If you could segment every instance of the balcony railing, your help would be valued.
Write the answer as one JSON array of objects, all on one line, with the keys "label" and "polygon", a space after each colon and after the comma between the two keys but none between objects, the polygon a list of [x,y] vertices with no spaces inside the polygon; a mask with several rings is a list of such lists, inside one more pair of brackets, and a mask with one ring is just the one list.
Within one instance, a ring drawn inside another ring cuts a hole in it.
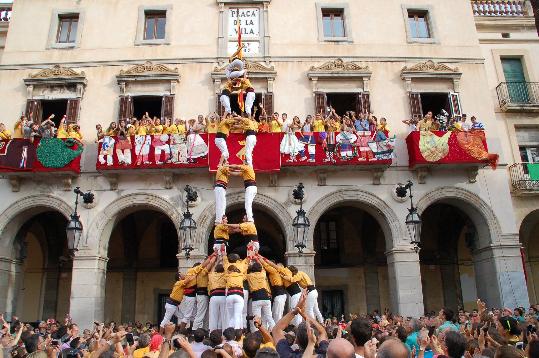
[{"label": "balcony railing", "polygon": [[528,11],[527,7],[526,0],[517,0],[511,1],[505,0],[471,0],[474,16],[492,16],[496,17],[509,16],[528,16]]},{"label": "balcony railing", "polygon": [[509,169],[511,181],[513,192],[521,193],[522,192],[535,192],[539,193],[539,163],[515,163],[510,166]]},{"label": "balcony railing", "polygon": [[8,22],[11,20],[12,8],[9,6],[2,6],[0,3],[0,22]]},{"label": "balcony railing", "polygon": [[496,87],[499,103],[501,108],[506,111],[517,110],[517,111],[534,110],[539,110],[539,82],[502,82]]}]

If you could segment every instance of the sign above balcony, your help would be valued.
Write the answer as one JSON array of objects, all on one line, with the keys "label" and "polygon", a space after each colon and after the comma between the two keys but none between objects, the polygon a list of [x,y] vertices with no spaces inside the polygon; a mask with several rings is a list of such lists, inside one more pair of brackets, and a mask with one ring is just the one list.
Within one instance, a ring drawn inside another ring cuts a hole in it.
[{"label": "sign above balcony", "polygon": [[179,81],[181,77],[177,68],[171,68],[163,64],[155,64],[150,61],[148,61],[143,64],[137,64],[125,70],[121,70],[117,78],[117,82],[120,87],[121,94],[124,95],[128,91],[127,86],[133,83],[142,81],[147,82],[149,81],[170,83],[170,90],[166,90],[172,94],[174,94],[175,90],[175,86]]},{"label": "sign above balcony", "polygon": [[401,71],[401,78],[406,82],[406,90],[411,93],[412,89],[411,83],[413,79],[448,79],[453,80],[454,92],[459,92],[460,86],[460,81],[462,74],[458,67],[451,67],[448,65],[428,60],[428,61],[415,64],[411,66],[404,66]]}]

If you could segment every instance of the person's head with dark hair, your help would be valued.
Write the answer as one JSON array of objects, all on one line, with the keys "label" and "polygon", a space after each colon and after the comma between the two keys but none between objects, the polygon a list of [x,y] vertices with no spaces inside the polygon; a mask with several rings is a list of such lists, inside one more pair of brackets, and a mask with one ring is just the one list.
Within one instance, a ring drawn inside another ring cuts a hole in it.
[{"label": "person's head with dark hair", "polygon": [[234,265],[229,265],[227,271],[230,272],[241,273],[241,271]]},{"label": "person's head with dark hair", "polygon": [[350,328],[351,334],[353,338],[353,342],[356,347],[363,347],[366,342],[371,339],[372,335],[372,327],[370,323],[367,319],[359,318],[352,321]]},{"label": "person's head with dark hair", "polygon": [[228,259],[230,263],[235,263],[240,260],[240,256],[238,254],[232,253],[228,255]]},{"label": "person's head with dark hair", "polygon": [[222,330],[218,329],[211,331],[210,334],[209,339],[210,337],[211,346],[214,347],[221,344],[222,343],[223,333],[222,335]]},{"label": "person's head with dark hair", "polygon": [[219,358],[219,355],[215,352],[211,350],[205,350],[200,357],[203,358]]},{"label": "person's head with dark hair", "polygon": [[290,265],[289,267],[288,265],[288,268],[293,275],[296,275],[298,273],[298,269],[294,266]]},{"label": "person's head with dark hair", "polygon": [[148,347],[151,341],[151,338],[149,334],[145,333],[144,333],[140,335],[138,343],[138,348],[144,348]]},{"label": "person's head with dark hair", "polygon": [[405,328],[401,326],[398,326],[396,330],[396,335],[399,340],[404,343],[406,342],[407,334],[407,332]]},{"label": "person's head with dark hair", "polygon": [[465,337],[459,333],[454,331],[450,331],[445,334],[445,344],[447,351],[447,355],[451,358],[461,358],[464,354],[466,350],[467,343]]},{"label": "person's head with dark hair", "polygon": [[303,322],[297,326],[295,334],[296,334],[296,338],[295,343],[297,343],[303,351],[307,347],[308,343],[308,337],[306,324],[307,323]]},{"label": "person's head with dark hair", "polygon": [[490,358],[494,358],[495,356],[495,350],[491,347],[487,347],[483,349],[481,353],[482,356]]},{"label": "person's head with dark hair", "polygon": [[224,265],[222,264],[217,264],[215,267],[215,272],[220,273],[224,273],[225,269],[224,271]]},{"label": "person's head with dark hair", "polygon": [[235,340],[239,342],[242,338],[243,334],[243,330],[241,329],[235,329]]},{"label": "person's head with dark hair", "polygon": [[466,347],[466,351],[473,357],[476,350],[477,349],[479,349],[479,344],[477,339],[472,339],[468,341]]},{"label": "person's head with dark hair", "polygon": [[519,336],[521,332],[520,327],[519,329],[518,322],[512,317],[509,316],[499,317],[497,324],[497,329],[500,334],[502,337],[509,338],[512,336]]},{"label": "person's head with dark hair", "polygon": [[377,353],[377,358],[408,358],[409,352],[406,346],[399,340],[395,338],[387,340],[381,344]]},{"label": "person's head with dark hair", "polygon": [[498,347],[495,354],[495,358],[524,358],[524,351],[518,349],[513,346],[507,345],[503,345],[499,347]]},{"label": "person's head with dark hair", "polygon": [[514,309],[514,313],[516,317],[517,316],[523,317],[524,315],[524,310],[521,308],[518,307]]},{"label": "person's head with dark hair", "polygon": [[222,334],[224,337],[226,341],[231,341],[235,340],[236,336],[236,330],[232,327],[228,327],[230,328],[225,329]]},{"label": "person's head with dark hair", "polygon": [[343,338],[337,338],[332,340],[329,344],[326,355],[327,358],[355,358],[355,354],[354,347],[349,341]]},{"label": "person's head with dark hair", "polygon": [[262,265],[258,262],[256,261],[252,263],[249,269],[251,273],[252,272],[262,272]]},{"label": "person's head with dark hair", "polygon": [[32,353],[37,351],[41,349],[40,344],[41,346],[42,340],[41,335],[37,334],[32,334],[24,341],[25,347],[28,353]]},{"label": "person's head with dark hair", "polygon": [[530,342],[529,342],[526,349],[527,351],[527,357],[530,358],[539,358],[539,341],[535,340]]},{"label": "person's head with dark hair", "polygon": [[454,313],[451,309],[447,308],[443,308],[441,311],[441,315],[444,321],[446,321],[453,322],[454,318]]},{"label": "person's head with dark hair", "polygon": [[245,337],[243,341],[243,350],[246,356],[250,358],[254,358],[262,342],[262,339],[259,334],[254,333],[250,333],[245,336]]},{"label": "person's head with dark hair", "polygon": [[278,353],[275,349],[269,347],[265,347],[260,349],[259,349],[254,357],[255,358],[279,358],[279,354]]},{"label": "person's head with dark hair", "polygon": [[193,334],[195,343],[196,342],[199,343],[203,342],[204,338],[206,337],[206,333],[204,329],[200,328],[196,330],[195,330]]}]

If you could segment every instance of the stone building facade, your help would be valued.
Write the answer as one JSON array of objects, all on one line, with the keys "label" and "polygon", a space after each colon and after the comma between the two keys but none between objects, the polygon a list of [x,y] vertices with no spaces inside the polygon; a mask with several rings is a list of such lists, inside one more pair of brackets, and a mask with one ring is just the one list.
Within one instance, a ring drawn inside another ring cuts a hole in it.
[{"label": "stone building facade", "polygon": [[[333,166],[282,168],[278,173],[258,173],[258,193],[254,204],[256,225],[266,238],[267,253],[277,260],[295,265],[316,279],[322,310],[328,315],[389,309],[411,317],[446,306],[471,308],[478,297],[497,307],[527,306],[536,299],[533,278],[527,271],[537,269],[532,259],[523,269],[521,247],[531,241],[538,230],[526,229],[526,243],[519,238],[519,223],[538,207],[534,197],[514,197],[511,191],[509,165],[519,161],[515,131],[507,123],[532,127],[537,114],[504,111],[498,101],[495,88],[502,80],[495,64],[501,56],[524,57],[529,83],[539,71],[532,61],[538,46],[528,1],[517,1],[498,25],[499,16],[505,5],[486,17],[481,2],[417,0],[356,1],[308,0],[293,3],[282,0],[200,0],[193,2],[162,0],[120,0],[100,2],[62,0],[46,1],[17,0],[13,7],[0,63],[0,94],[4,123],[11,129],[20,113],[66,111],[81,127],[85,145],[79,175],[60,173],[4,173],[0,186],[0,310],[30,321],[69,313],[85,327],[101,320],[156,322],[178,266],[182,271],[206,255],[214,220],[213,176],[207,168],[98,171],[94,128],[99,122],[104,126],[122,116],[124,98],[136,98],[135,113],[146,107],[162,111],[166,102],[174,117],[188,118],[218,110],[217,97],[224,78],[222,71],[235,40],[234,21],[239,12],[246,17],[244,40],[248,45],[248,68],[260,102],[268,110],[304,117],[330,104],[343,107],[367,94],[373,113],[388,118],[391,134],[397,138],[392,166]],[[410,170],[406,142],[408,128],[401,121],[431,108],[436,110],[457,104],[460,112],[476,116],[484,123],[489,151],[501,155],[497,169],[461,163],[448,166],[427,165]],[[84,226],[83,240],[73,261],[67,258],[64,226],[74,209],[73,187],[93,191],[96,202],[78,209]],[[424,219],[420,252],[413,250],[404,222],[408,206],[394,194],[396,185],[413,179],[414,201]],[[199,198],[190,209],[197,223],[195,249],[187,260],[178,249],[179,223],[185,210],[184,185],[195,187]],[[311,223],[306,251],[300,255],[294,247],[292,221],[299,207],[290,194],[299,181],[305,185],[306,196],[303,206]],[[238,221],[243,204],[243,186],[233,180],[227,195],[229,217]],[[537,109],[537,102],[524,106],[526,111]],[[412,99],[419,100],[422,106],[410,105]]]}]

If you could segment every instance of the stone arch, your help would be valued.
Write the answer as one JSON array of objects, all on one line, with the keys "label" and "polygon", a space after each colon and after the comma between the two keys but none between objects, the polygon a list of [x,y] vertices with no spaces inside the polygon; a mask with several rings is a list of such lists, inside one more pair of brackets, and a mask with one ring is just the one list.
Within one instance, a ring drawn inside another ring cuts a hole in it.
[{"label": "stone arch", "polygon": [[168,199],[164,197],[149,193],[132,193],[116,199],[100,212],[93,221],[88,231],[86,239],[86,244],[87,248],[97,248],[98,254],[102,257],[107,257],[109,240],[115,224],[124,217],[131,213],[139,210],[143,208],[153,209],[161,212],[168,216],[174,224],[178,233],[178,237],[180,237],[179,227],[181,215],[177,207]]},{"label": "stone arch", "polygon": [[73,211],[73,207],[62,199],[54,195],[48,194],[40,194],[27,196],[16,201],[0,214],[0,250],[5,253],[11,256],[11,251],[13,247],[13,243],[17,233],[23,224],[32,217],[46,211],[56,211],[60,213],[68,220]]},{"label": "stone arch", "polygon": [[441,187],[433,190],[422,196],[417,203],[417,207],[420,214],[431,205],[438,202],[452,205],[463,211],[471,219],[475,226],[479,236],[479,244],[478,248],[487,246],[497,242],[501,239],[501,228],[498,220],[495,214],[489,205],[481,198],[477,195],[465,189],[454,187]]},{"label": "stone arch", "polygon": [[339,205],[347,204],[358,205],[376,219],[382,228],[384,234],[387,252],[399,244],[404,244],[403,239],[407,236],[401,223],[403,219],[399,219],[393,210],[383,200],[372,193],[364,191],[360,189],[349,189],[341,189],[333,192],[319,199],[311,208],[308,212],[308,217],[311,223],[307,247],[313,248],[313,237],[316,224],[322,215],[327,211]]},{"label": "stone arch", "polygon": [[[292,222],[292,218],[286,208],[280,203],[269,196],[258,193],[255,198],[253,205],[261,208],[276,220],[280,224],[281,229],[285,236],[287,251],[295,250],[292,240],[293,236]],[[202,247],[201,254],[207,254],[207,247],[206,242],[213,229],[215,220],[215,203],[213,202],[204,209],[197,222],[197,226],[200,228],[197,232],[196,241],[196,247]],[[244,203],[244,191],[238,191],[230,192],[227,193],[227,207],[239,205]]]},{"label": "stone arch", "polygon": [[539,209],[535,209],[537,210],[532,210],[525,215],[522,220],[519,224],[518,229],[519,227],[519,234],[521,243],[525,248],[531,243],[529,243],[532,232],[529,232],[534,228],[534,224],[539,222]]}]

